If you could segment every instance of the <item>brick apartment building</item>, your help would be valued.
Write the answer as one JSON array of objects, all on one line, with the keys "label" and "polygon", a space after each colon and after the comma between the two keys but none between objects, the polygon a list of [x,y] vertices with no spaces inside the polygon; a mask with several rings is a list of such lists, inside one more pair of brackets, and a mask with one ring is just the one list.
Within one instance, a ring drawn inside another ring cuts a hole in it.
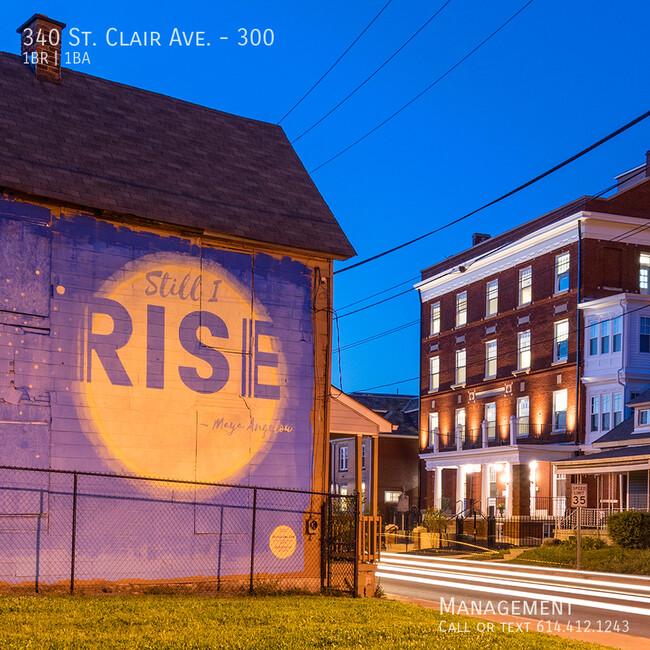
[{"label": "brick apartment building", "polygon": [[[31,471],[0,470],[0,582],[50,584],[76,580],[181,580],[189,575],[212,582],[251,575],[255,572],[297,577],[307,589],[320,587],[322,551],[317,528],[304,525],[311,512],[322,512],[311,492],[328,492],[332,263],[355,253],[280,127],[222,112],[60,67],[61,23],[37,14],[20,27],[24,53],[36,48],[32,66],[16,54],[0,53],[0,465],[25,467]],[[92,478],[86,473],[165,478],[176,483]],[[260,501],[280,488],[296,491],[284,494],[281,508]],[[70,536],[79,543],[70,557]]]},{"label": "brick apartment building", "polygon": [[[645,164],[618,177],[618,191],[608,198],[583,197],[497,236],[475,234],[472,247],[424,270],[418,288],[422,304],[420,457],[425,463],[422,505],[435,505],[456,513],[472,507],[486,514],[497,511],[513,515],[562,514],[565,477],[553,475],[552,462],[567,458],[620,422],[626,416],[624,404],[650,384],[650,354],[646,358],[638,330],[649,324],[648,274],[650,255],[650,154]],[[623,374],[622,351],[636,350]]]}]

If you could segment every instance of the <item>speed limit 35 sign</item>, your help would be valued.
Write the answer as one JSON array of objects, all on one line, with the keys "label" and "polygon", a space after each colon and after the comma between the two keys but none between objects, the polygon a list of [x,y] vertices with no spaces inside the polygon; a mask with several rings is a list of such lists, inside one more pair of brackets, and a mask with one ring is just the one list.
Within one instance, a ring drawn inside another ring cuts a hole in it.
[{"label": "speed limit 35 sign", "polygon": [[571,484],[571,502],[570,504],[572,508],[581,507],[585,507],[587,504],[587,484]]}]

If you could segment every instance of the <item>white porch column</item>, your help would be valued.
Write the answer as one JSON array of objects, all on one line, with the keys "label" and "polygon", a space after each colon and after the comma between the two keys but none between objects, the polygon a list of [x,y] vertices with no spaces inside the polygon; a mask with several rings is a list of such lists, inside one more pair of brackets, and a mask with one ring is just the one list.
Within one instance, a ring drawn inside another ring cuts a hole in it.
[{"label": "white porch column", "polygon": [[433,428],[433,440],[432,444],[433,448],[433,452],[434,454],[438,452],[439,442],[439,435],[440,431],[438,427]]},{"label": "white porch column", "polygon": [[461,501],[460,505],[457,505],[456,512],[463,510],[465,505],[464,500],[464,482],[465,476],[464,467],[460,465],[457,466],[456,483],[456,504]]},{"label": "white porch column", "polygon": [[510,439],[510,445],[516,445],[517,437],[517,417],[513,415],[509,417]]},{"label": "white porch column", "polygon": [[487,516],[488,514],[489,482],[489,476],[488,463],[481,465],[482,486],[481,484],[481,510],[483,514]]},{"label": "white porch column", "polygon": [[441,509],[442,493],[442,467],[436,467],[434,477],[434,507],[440,509]]},{"label": "white porch column", "polygon": [[481,429],[482,445],[483,449],[488,447],[488,434],[487,421],[483,420],[481,424]]},{"label": "white porch column", "polygon": [[506,461],[504,464],[505,469],[504,470],[507,476],[507,482],[506,480],[505,490],[506,512],[508,517],[511,517],[513,508],[512,499],[512,470],[510,462]]},{"label": "white porch column", "polygon": [[462,439],[461,432],[462,430],[460,425],[458,426],[457,426],[455,430],[456,440],[456,447],[457,451],[461,451],[462,449]]}]

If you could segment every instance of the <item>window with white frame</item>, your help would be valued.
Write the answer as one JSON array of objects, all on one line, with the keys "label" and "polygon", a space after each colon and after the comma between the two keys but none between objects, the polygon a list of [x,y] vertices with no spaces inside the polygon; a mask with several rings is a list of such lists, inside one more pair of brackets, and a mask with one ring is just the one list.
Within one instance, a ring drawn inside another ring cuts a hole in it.
[{"label": "window with white frame", "polygon": [[605,432],[609,431],[611,427],[611,394],[602,394],[602,403],[601,410],[602,408],[601,419],[601,430]]},{"label": "window with white frame", "polygon": [[455,370],[455,384],[461,384],[465,383],[466,379],[466,349],[456,350],[455,359],[456,357]]},{"label": "window with white frame", "polygon": [[639,261],[640,265],[639,272],[639,285],[640,293],[645,294],[650,294],[650,253],[641,253]]},{"label": "window with white frame", "polygon": [[430,380],[429,387],[429,391],[432,392],[439,390],[440,366],[440,358],[437,356],[429,358],[429,376]]},{"label": "window with white frame", "polygon": [[613,319],[612,350],[614,352],[620,352],[622,348],[622,315]]},{"label": "window with white frame", "polygon": [[[339,485],[338,486],[338,494],[345,496],[348,495],[348,488],[347,484],[341,484]],[[342,504],[342,510],[346,510],[345,509],[346,503]]]},{"label": "window with white frame", "polygon": [[489,494],[489,498],[498,498],[497,481],[497,470],[495,465],[491,464],[492,465],[488,465],[488,472]]},{"label": "window with white frame", "polygon": [[553,431],[562,431],[566,430],[567,410],[567,389],[556,391],[553,392]]},{"label": "window with white frame", "polygon": [[460,327],[467,324],[467,291],[460,293],[456,295],[456,327]]},{"label": "window with white frame", "polygon": [[463,436],[465,431],[466,419],[466,415],[465,408],[460,408],[456,409],[455,414],[455,431],[458,431],[460,427],[460,435]]},{"label": "window with white frame", "polygon": [[600,401],[599,396],[592,396],[590,406],[590,428],[591,432],[599,430]]},{"label": "window with white frame", "polygon": [[519,297],[518,305],[520,306],[528,304],[532,301],[532,267],[527,267],[519,271],[519,289],[518,293]]},{"label": "window with white frame", "polygon": [[640,317],[640,338],[639,343],[640,347],[640,351],[645,353],[650,352],[650,317]]},{"label": "window with white frame", "polygon": [[362,470],[366,470],[366,445],[362,443],[361,450]]},{"label": "window with white frame", "polygon": [[528,395],[517,399],[517,432],[519,437],[525,437],[529,435],[530,427],[530,399]]},{"label": "window with white frame", "polygon": [[348,446],[339,446],[339,471],[348,471]]},{"label": "window with white frame", "polygon": [[555,261],[555,293],[560,293],[569,289],[569,279],[570,257],[569,253],[567,252],[556,256]]},{"label": "window with white frame", "polygon": [[621,423],[622,419],[623,410],[622,397],[622,393],[615,393],[613,396],[613,425],[616,426]]},{"label": "window with white frame", "polygon": [[496,438],[496,403],[486,403],[484,412],[485,416],[485,420],[487,425],[487,429],[488,439],[493,440]]},{"label": "window with white frame", "polygon": [[397,503],[402,492],[396,490],[384,491],[384,501],[387,503]]},{"label": "window with white frame", "polygon": [[497,341],[493,340],[486,343],[485,377],[490,378],[495,377],[497,373]]},{"label": "window with white frame", "polygon": [[429,415],[429,446],[434,447],[435,432],[437,428],[439,431],[439,416],[438,412],[430,412]]},{"label": "window with white frame", "polygon": [[531,368],[531,335],[530,330],[526,330],[526,331],[518,333],[517,342],[517,348],[518,352],[517,357],[517,364],[518,370],[526,370]]},{"label": "window with white frame", "polygon": [[589,352],[591,356],[598,355],[598,322],[594,322],[590,324],[589,333]]},{"label": "window with white frame", "polygon": [[638,409],[637,412],[638,413],[637,418],[637,425],[646,425],[650,424],[650,409]]},{"label": "window with white frame", "polygon": [[430,336],[433,336],[439,334],[441,330],[440,303],[438,302],[431,305],[430,312]]},{"label": "window with white frame", "polygon": [[486,283],[486,316],[489,317],[498,314],[498,281],[496,279]]},{"label": "window with white frame", "polygon": [[601,323],[601,343],[600,350],[601,354],[608,354],[610,351],[610,320],[603,320]]},{"label": "window with white frame", "polygon": [[554,361],[556,362],[567,361],[568,357],[568,347],[569,325],[569,320],[565,320],[554,323]]}]

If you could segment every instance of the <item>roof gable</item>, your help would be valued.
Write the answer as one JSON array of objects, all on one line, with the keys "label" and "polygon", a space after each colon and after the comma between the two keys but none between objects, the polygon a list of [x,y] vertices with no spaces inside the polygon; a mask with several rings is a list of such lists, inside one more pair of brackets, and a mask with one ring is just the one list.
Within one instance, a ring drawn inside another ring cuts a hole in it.
[{"label": "roof gable", "polygon": [[0,186],[46,198],[235,237],[324,253],[327,258],[347,259],[355,252],[288,141],[282,127],[224,113],[152,92],[94,77],[74,70],[62,69],[62,85],[39,82],[18,56],[0,52]]}]

